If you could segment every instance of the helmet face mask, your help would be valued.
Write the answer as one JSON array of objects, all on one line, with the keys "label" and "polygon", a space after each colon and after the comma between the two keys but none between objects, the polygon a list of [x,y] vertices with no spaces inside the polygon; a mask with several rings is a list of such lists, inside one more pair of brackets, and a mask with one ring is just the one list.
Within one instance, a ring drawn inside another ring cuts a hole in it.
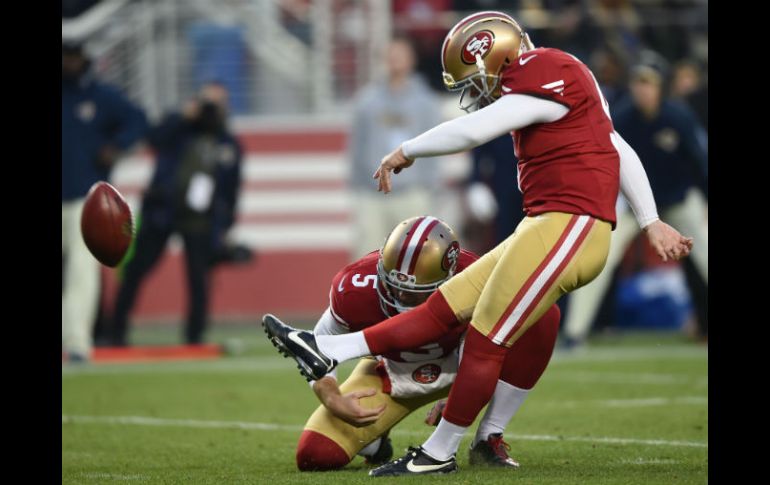
[{"label": "helmet face mask", "polygon": [[484,70],[470,76],[460,83],[454,83],[456,87],[448,91],[460,91],[459,108],[468,113],[482,108],[494,102],[499,96],[498,88],[499,82],[499,76],[494,76],[486,75]]},{"label": "helmet face mask", "polygon": [[495,96],[495,92],[498,91],[499,75],[488,75],[484,61],[480,54],[475,54],[478,71],[459,82],[455,82],[453,76],[447,72],[443,72],[443,80],[445,85],[450,92],[461,92],[459,104],[462,110],[469,112],[479,109],[495,101],[499,95]]},{"label": "helmet face mask", "polygon": [[459,244],[453,230],[448,225],[435,218],[427,216],[410,218],[397,225],[388,237],[380,250],[377,266],[378,281],[375,286],[383,312],[389,315],[406,312],[421,304],[445,282],[454,275],[460,251]]},{"label": "helmet face mask", "polygon": [[[403,274],[394,269],[387,273],[384,268],[382,256],[380,257],[377,268],[378,274],[378,283],[376,286],[376,290],[380,299],[381,307],[394,310],[398,313],[403,313],[411,310],[415,307],[424,302],[430,295],[436,291],[441,284],[449,278],[449,277],[430,284],[420,285],[413,283],[414,278],[409,278],[413,282],[405,281],[399,281],[404,279]],[[393,312],[386,311],[387,315]]]}]

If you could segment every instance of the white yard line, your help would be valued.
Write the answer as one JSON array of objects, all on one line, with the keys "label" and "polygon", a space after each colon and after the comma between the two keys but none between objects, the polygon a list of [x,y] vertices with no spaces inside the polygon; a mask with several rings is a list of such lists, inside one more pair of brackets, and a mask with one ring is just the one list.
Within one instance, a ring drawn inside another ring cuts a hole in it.
[{"label": "white yard line", "polygon": [[[283,373],[296,374],[299,383],[299,375],[291,360],[277,357],[231,358],[213,361],[164,362],[126,364],[120,363],[92,365],[62,365],[62,379],[85,376],[116,375],[169,374],[186,374],[191,373],[208,374],[231,373]],[[598,383],[637,386],[642,385],[673,386],[689,386],[708,387],[708,377],[679,374],[590,371],[565,371],[555,368],[546,370],[542,382],[547,383],[553,382],[580,383]],[[343,364],[352,368],[353,364]]]},{"label": "white yard line", "polygon": [[139,363],[118,363],[91,365],[62,365],[62,377],[86,375],[119,374],[200,373],[241,372],[273,372],[283,370],[295,372],[299,381],[299,373],[289,360],[276,355],[275,357],[259,357],[227,358],[219,360],[201,361],[155,362]]},{"label": "white yard line", "polygon": [[566,371],[557,369],[547,369],[543,377],[546,381],[560,381],[574,383],[589,383],[596,382],[616,384],[645,385],[672,385],[676,386],[685,385],[691,385],[708,386],[708,377],[690,375],[686,374],[658,373],[618,372],[596,371]]},{"label": "white yard line", "polygon": [[[272,373],[279,372],[296,373],[299,382],[299,375],[291,360],[277,357],[252,357],[230,358],[208,361],[193,361],[116,364],[82,365],[62,365],[62,378],[70,378],[82,376],[99,375],[177,374],[198,373],[209,374],[224,373]],[[708,377],[686,374],[597,371],[575,371],[549,367],[542,378],[544,383],[556,382],[577,383],[598,383],[636,386],[641,385],[666,386],[694,386],[708,388]],[[352,363],[343,364],[352,368]]]},{"label": "white yard line", "polygon": [[[707,362],[708,354],[706,349],[695,347],[669,346],[643,347],[604,348],[590,349],[577,353],[555,353],[544,376],[547,379],[573,378],[587,383],[598,379],[609,379],[614,383],[645,384],[665,384],[678,385],[689,382],[707,383],[707,377],[695,378],[687,375],[588,371],[583,372],[567,371],[561,365],[579,362],[622,361],[647,361],[664,359],[681,360],[703,360]],[[62,364],[62,377],[71,376],[97,374],[123,374],[209,372],[261,372],[283,370],[297,372],[291,361],[276,356],[244,357],[236,357],[207,361],[191,361],[117,364],[81,365]],[[266,338],[263,346],[268,347]],[[262,331],[255,327],[255,331]]]},{"label": "white yard line", "polygon": [[668,405],[708,405],[708,398],[700,396],[682,396],[680,397],[661,397],[651,398],[629,399],[617,399],[597,401],[598,405],[610,407],[642,407]]},{"label": "white yard line", "polygon": [[663,465],[676,464],[680,462],[678,460],[668,459],[649,459],[640,457],[632,460],[628,459],[621,459],[620,462],[622,464],[645,465],[651,464],[658,465]]},{"label": "white yard line", "polygon": [[568,353],[557,348],[551,360],[551,364],[578,362],[596,362],[641,361],[652,361],[662,358],[676,360],[708,360],[708,349],[704,347],[692,346],[660,345],[658,346],[598,347],[591,347]]},{"label": "white yard line", "polygon": [[[300,425],[285,425],[270,423],[232,421],[210,421],[186,419],[172,419],[138,416],[84,416],[62,415],[62,424],[103,424],[177,427],[227,429],[237,429],[267,431],[278,431],[299,432],[304,428]],[[657,446],[673,446],[707,448],[709,443],[693,441],[661,440],[609,437],[577,437],[546,435],[530,435],[512,434],[507,436],[512,440],[543,441],[564,441],[609,444],[631,444]],[[426,436],[429,430],[421,431],[402,430],[397,428],[392,432],[397,435],[407,435]]]},{"label": "white yard line", "polygon": [[653,397],[625,399],[585,400],[572,400],[544,401],[537,404],[540,406],[573,408],[580,407],[595,406],[613,408],[629,408],[680,405],[685,405],[708,406],[708,397],[702,396],[677,396],[675,397]]},{"label": "white yard line", "polygon": [[123,481],[136,480],[145,481],[149,479],[149,476],[145,475],[127,475],[112,473],[86,473],[81,475],[81,476],[85,478],[96,479],[102,479]]},{"label": "white yard line", "polygon": [[[78,365],[64,364],[61,369],[63,377],[96,374],[138,374],[208,372],[271,372],[284,370],[299,375],[291,360],[276,356],[246,357],[232,357],[215,360],[164,362],[102,364],[88,365]],[[675,385],[692,383],[707,384],[709,379],[704,376],[695,376],[686,374],[664,373],[617,372],[609,371],[580,371],[568,370],[552,362],[542,378],[550,380],[569,380],[577,382],[590,382],[601,381],[613,383]],[[354,362],[343,364],[352,366]]]}]

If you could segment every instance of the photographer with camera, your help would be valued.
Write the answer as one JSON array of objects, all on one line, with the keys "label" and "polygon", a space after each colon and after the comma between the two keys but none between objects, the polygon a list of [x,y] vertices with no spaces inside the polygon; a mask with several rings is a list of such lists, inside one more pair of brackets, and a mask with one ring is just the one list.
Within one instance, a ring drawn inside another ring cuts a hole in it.
[{"label": "photographer with camera", "polygon": [[201,344],[207,321],[208,277],[212,264],[229,259],[222,256],[232,253],[224,238],[235,220],[235,207],[240,183],[242,150],[235,136],[227,130],[228,92],[224,86],[215,82],[207,82],[201,89],[197,98],[187,103],[181,112],[169,114],[148,133],[148,142],[156,154],[156,167],[150,185],[144,195],[141,212],[141,222],[136,240],[134,256],[126,265],[115,308],[113,326],[113,345],[127,346],[128,316],[134,304],[138,289],[143,279],[159,259],[171,234],[177,233],[183,238],[188,289],[188,312],[183,341],[189,344]]}]

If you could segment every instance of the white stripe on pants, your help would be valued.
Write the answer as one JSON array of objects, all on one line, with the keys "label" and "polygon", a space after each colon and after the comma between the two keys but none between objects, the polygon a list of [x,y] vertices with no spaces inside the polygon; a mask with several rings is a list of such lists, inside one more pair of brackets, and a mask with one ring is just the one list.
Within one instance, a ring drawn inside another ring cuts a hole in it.
[{"label": "white stripe on pants", "polygon": [[[620,263],[629,245],[641,231],[632,212],[627,208],[617,212],[618,219],[616,229],[612,234],[609,253],[605,267],[598,277],[589,284],[573,292],[570,298],[564,329],[565,336],[579,340],[585,339],[588,335],[602,299],[610,284],[614,271]],[[696,268],[708,285],[708,246],[707,203],[699,190],[692,188],[683,202],[672,206],[661,213],[662,220],[671,225],[685,236],[694,238],[693,250],[690,255]]]},{"label": "white stripe on pants", "polygon": [[81,235],[80,220],[85,198],[62,203],[62,251],[64,258],[64,274],[62,298],[62,342],[63,350],[68,353],[77,353],[89,357],[92,349],[92,330],[95,322],[99,293],[100,265],[88,250]]}]

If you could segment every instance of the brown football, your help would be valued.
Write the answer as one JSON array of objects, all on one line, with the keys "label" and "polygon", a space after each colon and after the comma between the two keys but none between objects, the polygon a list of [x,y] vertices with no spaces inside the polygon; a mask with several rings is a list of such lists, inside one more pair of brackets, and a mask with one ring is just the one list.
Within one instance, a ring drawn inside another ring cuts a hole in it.
[{"label": "brown football", "polygon": [[133,238],[133,222],[131,210],[123,197],[113,186],[105,182],[97,182],[89,189],[81,217],[81,232],[86,245],[95,258],[105,265],[111,267],[117,266],[124,256]]}]

